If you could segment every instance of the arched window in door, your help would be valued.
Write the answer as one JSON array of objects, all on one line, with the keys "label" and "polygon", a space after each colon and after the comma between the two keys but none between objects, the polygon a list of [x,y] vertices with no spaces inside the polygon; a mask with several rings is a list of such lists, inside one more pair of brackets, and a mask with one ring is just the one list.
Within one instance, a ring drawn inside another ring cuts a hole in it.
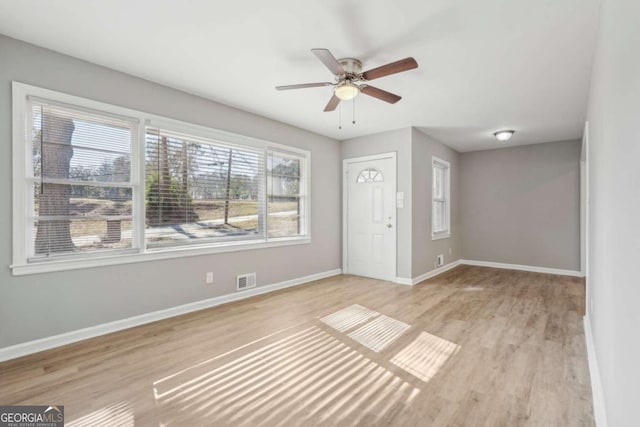
[{"label": "arched window in door", "polygon": [[383,174],[378,170],[374,168],[366,168],[360,172],[357,178],[356,183],[384,182]]}]

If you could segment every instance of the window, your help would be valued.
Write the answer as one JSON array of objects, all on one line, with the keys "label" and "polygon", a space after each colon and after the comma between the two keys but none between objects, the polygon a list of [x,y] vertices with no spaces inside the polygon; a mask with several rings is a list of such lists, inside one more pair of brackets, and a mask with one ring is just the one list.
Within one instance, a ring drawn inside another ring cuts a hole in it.
[{"label": "window", "polygon": [[267,228],[269,237],[275,237],[298,236],[304,234],[305,226],[305,216],[307,200],[304,191],[304,179],[306,167],[305,158],[298,154],[273,151],[269,151],[267,164],[268,172],[267,178],[268,206]]},{"label": "window", "polygon": [[137,124],[135,120],[110,116],[87,110],[82,110],[32,98],[29,103],[31,129],[28,143],[31,147],[29,161],[33,167],[26,178],[30,209],[28,230],[29,250],[28,257],[30,261],[81,253],[112,251],[132,248],[132,212],[131,147]]},{"label": "window", "polygon": [[264,223],[262,206],[264,199],[264,153],[259,150],[238,146],[226,145],[206,139],[148,127],[146,131],[145,162],[145,220],[145,237],[147,248],[157,248],[198,244],[209,242],[236,240],[250,240],[264,237]]},{"label": "window", "polygon": [[450,164],[443,160],[433,157],[432,160],[432,239],[450,238]]},{"label": "window", "polygon": [[384,182],[383,176],[381,172],[374,168],[367,168],[360,172],[357,178],[356,183]]},{"label": "window", "polygon": [[309,242],[308,152],[255,139],[180,122],[21,84],[14,82],[14,275],[214,252]]}]

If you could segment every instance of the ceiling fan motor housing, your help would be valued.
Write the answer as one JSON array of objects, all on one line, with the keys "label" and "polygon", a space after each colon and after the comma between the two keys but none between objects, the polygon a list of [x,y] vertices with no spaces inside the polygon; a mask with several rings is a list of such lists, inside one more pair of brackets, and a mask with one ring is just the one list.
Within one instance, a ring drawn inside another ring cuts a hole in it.
[{"label": "ceiling fan motor housing", "polygon": [[343,59],[338,59],[338,63],[341,65],[345,72],[345,76],[350,80],[357,78],[359,78],[362,71],[362,64],[360,60],[353,58],[341,58]]}]

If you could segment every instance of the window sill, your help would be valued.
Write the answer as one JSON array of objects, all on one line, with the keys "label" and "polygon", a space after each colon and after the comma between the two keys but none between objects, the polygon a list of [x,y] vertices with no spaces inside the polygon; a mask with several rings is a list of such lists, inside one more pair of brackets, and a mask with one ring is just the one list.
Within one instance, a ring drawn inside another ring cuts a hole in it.
[{"label": "window sill", "polygon": [[438,234],[432,234],[432,240],[436,240],[447,239],[451,237],[451,234],[449,233],[442,233]]},{"label": "window sill", "polygon": [[273,239],[269,241],[251,241],[228,243],[215,246],[178,248],[149,250],[145,253],[112,255],[108,256],[68,260],[45,261],[26,264],[15,264],[10,266],[13,275],[18,276],[88,268],[127,264],[168,259],[198,256],[221,253],[252,250],[303,244],[308,244],[312,241],[308,235],[303,237]]}]

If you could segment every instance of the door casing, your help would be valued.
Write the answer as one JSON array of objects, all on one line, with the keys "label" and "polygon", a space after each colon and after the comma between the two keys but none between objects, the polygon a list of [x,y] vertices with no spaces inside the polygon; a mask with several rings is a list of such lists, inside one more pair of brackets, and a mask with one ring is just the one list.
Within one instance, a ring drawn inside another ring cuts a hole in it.
[{"label": "door casing", "polygon": [[[348,198],[348,177],[347,172],[349,164],[370,161],[386,159],[392,158],[394,166],[394,172],[392,188],[395,200],[397,193],[397,152],[389,152],[378,154],[344,159],[342,171],[343,179],[343,206],[342,249],[342,270],[343,274],[349,274],[348,265],[348,211],[349,207]],[[394,216],[392,224],[394,231],[393,238],[395,249],[395,254],[393,258],[393,277],[391,280],[396,280],[397,272],[397,208]]]}]

